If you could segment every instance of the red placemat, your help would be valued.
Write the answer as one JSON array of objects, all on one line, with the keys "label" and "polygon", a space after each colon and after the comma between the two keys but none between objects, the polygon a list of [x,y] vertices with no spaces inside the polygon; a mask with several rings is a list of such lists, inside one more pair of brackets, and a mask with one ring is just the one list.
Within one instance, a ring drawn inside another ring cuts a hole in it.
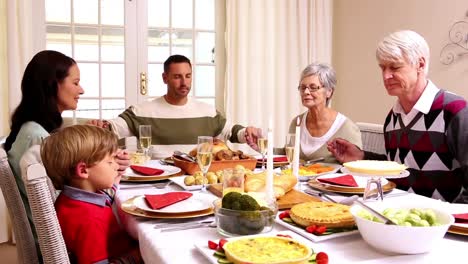
[{"label": "red placemat", "polygon": [[455,223],[468,223],[468,213],[464,213],[462,214],[453,214],[453,215],[455,219]]}]

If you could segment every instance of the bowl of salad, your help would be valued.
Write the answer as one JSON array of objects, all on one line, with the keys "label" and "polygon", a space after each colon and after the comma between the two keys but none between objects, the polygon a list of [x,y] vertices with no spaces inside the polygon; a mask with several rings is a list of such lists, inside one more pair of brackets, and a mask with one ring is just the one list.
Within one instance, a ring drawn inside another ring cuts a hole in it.
[{"label": "bowl of salad", "polygon": [[415,206],[395,206],[380,204],[371,207],[393,221],[397,225],[391,225],[385,224],[380,221],[365,209],[358,205],[352,206],[350,211],[356,222],[359,231],[365,241],[371,246],[379,250],[384,252],[404,254],[418,254],[428,252],[438,244],[444,236],[451,224],[454,224],[454,217],[449,213],[439,208],[428,208],[423,205]]}]

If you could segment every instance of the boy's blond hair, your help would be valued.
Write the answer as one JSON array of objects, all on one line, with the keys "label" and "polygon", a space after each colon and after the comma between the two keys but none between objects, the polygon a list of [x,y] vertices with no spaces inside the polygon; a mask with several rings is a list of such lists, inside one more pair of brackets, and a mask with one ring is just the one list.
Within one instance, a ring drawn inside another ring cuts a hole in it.
[{"label": "boy's blond hair", "polygon": [[71,180],[76,174],[75,169],[79,162],[83,162],[91,167],[104,159],[106,155],[114,153],[117,149],[117,136],[111,132],[95,126],[87,125],[74,125],[62,129],[46,138],[42,144],[41,149],[41,158],[46,170],[56,189],[63,189],[63,184],[69,184]]}]

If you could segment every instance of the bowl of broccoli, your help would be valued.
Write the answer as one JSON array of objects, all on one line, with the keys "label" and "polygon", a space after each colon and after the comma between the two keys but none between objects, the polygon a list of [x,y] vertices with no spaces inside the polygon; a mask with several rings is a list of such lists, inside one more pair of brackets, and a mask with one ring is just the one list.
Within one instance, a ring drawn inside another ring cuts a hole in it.
[{"label": "bowl of broccoli", "polygon": [[250,195],[237,192],[229,192],[220,199],[214,201],[214,208],[217,225],[217,231],[221,234],[229,237],[243,235],[257,234],[271,231],[277,211],[276,205],[266,206],[262,206]]}]

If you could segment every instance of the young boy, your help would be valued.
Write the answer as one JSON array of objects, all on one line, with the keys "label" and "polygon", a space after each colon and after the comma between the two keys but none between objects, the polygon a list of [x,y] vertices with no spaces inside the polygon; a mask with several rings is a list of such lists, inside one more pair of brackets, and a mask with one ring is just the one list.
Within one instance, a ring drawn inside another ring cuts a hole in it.
[{"label": "young boy", "polygon": [[55,206],[62,233],[68,250],[78,263],[142,263],[137,242],[131,239],[120,227],[112,211],[107,195],[101,192],[102,189],[107,189],[120,182],[118,174],[118,165],[115,160],[115,156],[117,149],[117,138],[113,133],[97,127],[85,125],[77,125],[65,128],[45,139],[41,148],[41,155],[44,166],[56,189],[63,190],[55,202]]}]

